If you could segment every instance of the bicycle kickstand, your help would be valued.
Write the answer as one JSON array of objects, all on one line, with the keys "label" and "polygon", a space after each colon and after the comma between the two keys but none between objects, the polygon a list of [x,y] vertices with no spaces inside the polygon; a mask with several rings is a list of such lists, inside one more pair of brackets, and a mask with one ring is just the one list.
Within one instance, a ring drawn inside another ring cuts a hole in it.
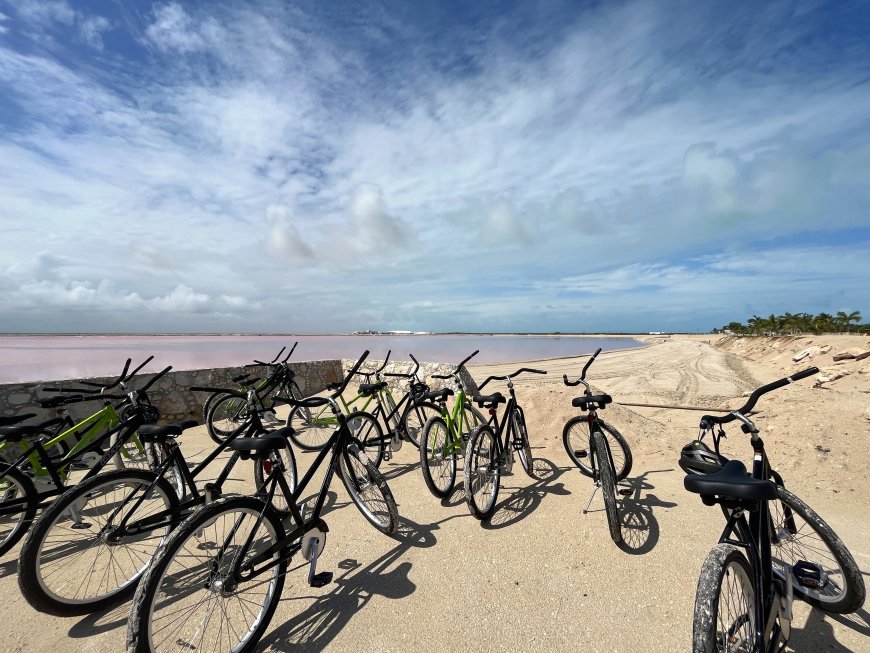
[{"label": "bicycle kickstand", "polygon": [[593,492],[586,507],[583,511],[583,514],[587,514],[588,512],[595,495],[600,487],[600,483],[595,483]]},{"label": "bicycle kickstand", "polygon": [[313,537],[310,541],[309,549],[310,553],[310,565],[308,577],[309,586],[316,588],[323,587],[332,581],[333,576],[333,572],[326,572],[316,573],[316,566],[320,541],[318,537]]}]

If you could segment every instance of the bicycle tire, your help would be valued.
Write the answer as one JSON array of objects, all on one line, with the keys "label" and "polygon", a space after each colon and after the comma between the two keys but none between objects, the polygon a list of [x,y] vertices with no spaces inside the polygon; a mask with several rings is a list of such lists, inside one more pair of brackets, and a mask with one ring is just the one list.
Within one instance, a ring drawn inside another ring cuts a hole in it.
[{"label": "bicycle tire", "polygon": [[592,436],[594,452],[599,473],[599,481],[605,506],[605,510],[611,538],[617,544],[622,541],[621,528],[615,494],[616,481],[608,450],[608,445],[603,435],[596,431]]},{"label": "bicycle tire", "polygon": [[[178,522],[177,513],[172,512],[169,525],[143,536],[136,536],[127,544],[107,544],[101,537],[107,524],[100,524],[131,491],[139,491],[159,477],[153,472],[131,469],[113,471],[93,477],[64,492],[37,519],[21,549],[18,582],[23,596],[35,610],[57,616],[76,616],[98,611],[127,599],[132,595],[153,554]],[[136,513],[140,518],[177,506],[178,498],[170,483],[163,478],[159,478],[150,497],[139,506]],[[82,513],[82,524],[97,523],[96,527],[84,528],[71,524],[70,514],[73,506]],[[97,503],[101,494],[110,498],[106,503]]]},{"label": "bicycle tire", "polygon": [[414,402],[412,398],[408,404],[403,415],[400,423],[400,427],[405,438],[416,447],[420,448],[420,440],[425,424],[429,418],[441,414],[441,408],[436,404],[429,402]]},{"label": "bicycle tire", "polygon": [[[285,469],[284,476],[292,493],[295,490],[298,479],[298,473],[295,456],[289,442],[285,440],[285,446],[280,450],[275,451],[276,454],[280,454]],[[262,486],[269,472],[264,469],[264,463],[267,461],[257,456],[254,461],[254,475],[255,485],[258,489]],[[280,485],[273,498],[272,507],[280,511],[288,511],[289,507],[286,499],[280,491]]]},{"label": "bicycle tire", "polygon": [[455,484],[457,464],[457,454],[450,431],[444,418],[439,415],[428,419],[422,431],[422,444],[419,448],[422,475],[427,487],[432,494],[439,498],[444,498],[450,495]]},{"label": "bicycle tire", "polygon": [[292,408],[287,417],[286,425],[292,427],[293,432],[290,436],[292,442],[302,450],[315,451],[324,449],[337,426],[337,417],[332,413],[331,408],[327,405],[314,410],[307,407],[297,405]]},{"label": "bicycle tire", "polygon": [[206,420],[207,431],[212,440],[217,444],[223,444],[230,435],[243,423],[249,419],[249,409],[246,401],[236,395],[226,394],[214,402]]},{"label": "bicycle tire", "polygon": [[520,460],[521,465],[528,476],[533,479],[537,479],[534,469],[534,459],[531,450],[524,414],[521,407],[517,405],[512,417],[514,424],[514,447]]},{"label": "bicycle tire", "polygon": [[473,431],[465,453],[464,486],[466,502],[472,515],[479,520],[485,520],[490,518],[494,512],[500,484],[500,470],[498,466],[493,466],[498,450],[498,445],[495,434],[490,426],[486,424],[482,424]]},{"label": "bicycle tire", "polygon": [[[386,481],[373,463],[360,450],[356,443],[352,443],[347,446],[345,453],[339,453],[338,470],[344,485],[350,497],[362,514],[376,529],[385,534],[393,534],[398,526],[398,507]],[[348,469],[348,463],[353,469]]]},{"label": "bicycle tire", "polygon": [[[753,586],[753,573],[750,565],[743,553],[734,545],[720,543],[711,550],[703,564],[697,586],[693,618],[692,653],[715,653],[726,650],[720,646],[727,638],[729,651],[755,651],[755,592]],[[723,583],[727,592],[726,600],[722,601]],[[728,627],[723,633],[716,630],[726,623]]]},{"label": "bicycle tire", "polygon": [[[264,585],[264,574],[253,578],[246,586],[266,588],[254,598],[236,599],[238,590],[232,594],[213,589],[221,571],[225,573],[229,564],[234,564],[236,556],[219,556],[211,551],[220,551],[226,544],[241,547],[250,535],[257,538],[249,551],[255,554],[280,541],[286,533],[275,511],[256,497],[224,497],[196,511],[174,530],[155,555],[136,591],[128,623],[126,653],[159,653],[168,648],[174,651],[181,647],[195,650],[205,649],[207,642],[216,642],[209,650],[232,650],[234,653],[248,653],[254,649],[268,626],[281,597],[288,561],[280,559],[282,551],[276,551],[273,561],[278,560],[268,573],[268,582]],[[161,643],[157,626],[164,620],[173,629]],[[208,563],[193,566],[190,570],[184,564],[209,555]],[[242,632],[242,638],[231,638],[226,644],[222,643],[225,634],[228,637]],[[259,515],[264,516],[255,532],[253,528]],[[231,535],[220,535],[220,528],[226,528]],[[190,544],[193,556],[185,553]],[[233,622],[240,624],[238,628],[229,627]],[[197,603],[197,596],[206,596]],[[241,639],[234,645],[232,639]]]},{"label": "bicycle tire", "polygon": [[[161,446],[154,442],[142,443],[135,434],[113,458],[117,470],[132,469],[143,469],[149,471],[155,471],[165,460],[165,455]],[[171,465],[167,471],[169,476],[165,478],[169,481],[179,498],[184,498],[187,494],[187,488],[182,471],[177,465]],[[115,433],[110,440],[110,447],[116,444],[120,433]]]},{"label": "bicycle tire", "polygon": [[5,508],[7,503],[19,498],[25,500],[18,510],[9,505],[10,512],[8,516],[0,516],[0,555],[6,554],[27,532],[30,527],[37,512],[39,500],[38,492],[32,480],[24,473],[14,467],[8,469],[0,480],[0,509]]},{"label": "bicycle tire", "polygon": [[[594,474],[591,466],[584,462],[575,452],[579,451],[586,452],[588,460],[589,435],[588,420],[584,414],[570,418],[563,427],[563,444],[570,459],[584,475],[591,478]],[[603,421],[599,420],[598,424],[602,427],[602,431],[610,444],[610,448],[614,459],[614,466],[616,473],[616,480],[620,481],[626,478],[632,469],[633,459],[629,445],[621,434],[611,425]],[[614,446],[614,442],[619,444],[618,449]]]},{"label": "bicycle tire", "polygon": [[376,468],[380,466],[383,459],[385,447],[384,434],[379,422],[372,414],[362,411],[355,411],[347,416],[347,425],[354,437],[361,445],[369,459]]},{"label": "bicycle tire", "polygon": [[206,399],[202,406],[201,412],[202,416],[202,420],[204,424],[207,424],[210,411],[213,404],[217,399],[227,395],[223,392],[216,392],[209,395]]},{"label": "bicycle tire", "polygon": [[[829,525],[803,501],[783,486],[777,485],[778,500],[769,503],[773,528],[772,539],[772,553],[774,569],[783,569],[785,564],[793,565],[801,559],[821,566],[828,579],[827,585],[819,591],[804,587],[794,580],[793,585],[795,595],[807,603],[831,613],[844,614],[855,612],[864,605],[866,590],[861,572],[848,549]],[[786,511],[781,509],[780,503],[786,505],[792,512],[791,522],[787,522]],[[804,525],[800,525],[794,514],[802,520]],[[812,533],[805,530],[806,525]]]}]

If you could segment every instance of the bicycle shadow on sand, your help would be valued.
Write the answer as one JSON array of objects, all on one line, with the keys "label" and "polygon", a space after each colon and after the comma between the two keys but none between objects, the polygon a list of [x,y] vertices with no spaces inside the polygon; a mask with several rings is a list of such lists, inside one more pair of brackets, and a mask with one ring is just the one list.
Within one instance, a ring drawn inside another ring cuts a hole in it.
[{"label": "bicycle shadow on sand", "polygon": [[417,524],[405,518],[400,518],[399,530],[392,537],[398,544],[376,560],[364,566],[356,560],[347,559],[339,563],[329,592],[321,595],[286,596],[281,601],[309,601],[313,598],[315,602],[268,633],[259,644],[258,650],[269,649],[286,653],[322,651],[326,649],[357,612],[376,596],[394,599],[406,598],[416,590],[416,584],[408,577],[412,564],[406,561],[394,565],[409,549],[433,547],[437,541],[433,531],[440,529],[440,524],[455,518],[451,516],[430,525]]},{"label": "bicycle shadow on sand", "polygon": [[828,613],[813,607],[804,626],[800,628],[793,628],[788,645],[788,650],[801,651],[828,651],[832,653],[850,653],[854,650],[837,641],[833,626],[830,622],[834,621],[865,637],[870,636],[870,615],[867,611],[862,609],[852,614],[842,615]]},{"label": "bicycle shadow on sand", "polygon": [[630,490],[630,494],[620,497],[619,512],[622,534],[622,540],[618,545],[621,550],[632,555],[643,555],[654,549],[658,542],[660,535],[659,523],[653,512],[653,508],[672,508],[678,505],[673,502],[662,501],[648,491],[656,488],[647,479],[647,475],[674,471],[673,469],[647,470],[635,478],[627,478],[617,484],[621,489]]},{"label": "bicycle shadow on sand", "polygon": [[[561,482],[553,483],[557,479],[569,469],[557,467],[553,462],[545,458],[534,458],[533,467],[534,478],[528,478],[534,482],[530,485],[522,486],[515,490],[504,500],[498,504],[491,518],[480,525],[485,529],[492,530],[504,528],[520,522],[536,510],[547,495],[567,495],[571,493]],[[525,472],[517,459],[512,469],[513,475],[507,479],[516,479],[516,475],[525,476]],[[500,492],[513,489],[502,486]]]}]

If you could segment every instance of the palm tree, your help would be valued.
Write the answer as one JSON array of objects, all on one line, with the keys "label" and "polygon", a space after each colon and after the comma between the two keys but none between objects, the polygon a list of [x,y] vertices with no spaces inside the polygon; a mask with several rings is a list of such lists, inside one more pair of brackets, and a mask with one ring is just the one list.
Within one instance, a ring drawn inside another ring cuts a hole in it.
[{"label": "palm tree", "polygon": [[835,318],[830,314],[822,312],[817,315],[813,318],[813,328],[816,333],[828,333],[833,330],[835,322]]},{"label": "palm tree", "polygon": [[860,311],[854,311],[848,314],[843,311],[838,311],[836,318],[838,322],[842,323],[846,327],[847,333],[851,332],[850,326],[851,322],[859,323],[861,320],[861,316]]}]

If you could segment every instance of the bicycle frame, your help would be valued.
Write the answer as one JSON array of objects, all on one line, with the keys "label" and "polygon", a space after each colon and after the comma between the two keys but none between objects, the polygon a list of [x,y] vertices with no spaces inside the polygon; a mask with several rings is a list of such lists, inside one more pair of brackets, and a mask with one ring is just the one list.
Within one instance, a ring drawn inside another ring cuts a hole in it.
[{"label": "bicycle frame", "polygon": [[[348,446],[355,444],[355,439],[347,427],[347,417],[339,412],[336,416],[340,426],[330,437],[325,447],[320,450],[312,465],[298,484],[295,490],[291,493],[281,470],[275,465],[257,493],[267,492],[264,510],[270,505],[279,485],[285,496],[291,516],[297,526],[279,541],[246,561],[248,549],[251,545],[252,539],[263,519],[264,513],[261,513],[246,542],[239,553],[234,555],[233,577],[235,582],[247,581],[265,572],[284,561],[289,561],[295,553],[301,549],[301,537],[310,529],[312,524],[319,524],[321,512],[338,463],[338,456],[344,456],[347,470],[352,470],[347,452]],[[329,454],[331,455],[311,516],[306,520],[299,511],[297,503],[308,484]],[[221,556],[234,535],[235,527],[222,546]],[[268,561],[278,551],[281,555],[274,560]],[[359,455],[366,456],[360,447]],[[348,482],[357,482],[352,477]]]}]

